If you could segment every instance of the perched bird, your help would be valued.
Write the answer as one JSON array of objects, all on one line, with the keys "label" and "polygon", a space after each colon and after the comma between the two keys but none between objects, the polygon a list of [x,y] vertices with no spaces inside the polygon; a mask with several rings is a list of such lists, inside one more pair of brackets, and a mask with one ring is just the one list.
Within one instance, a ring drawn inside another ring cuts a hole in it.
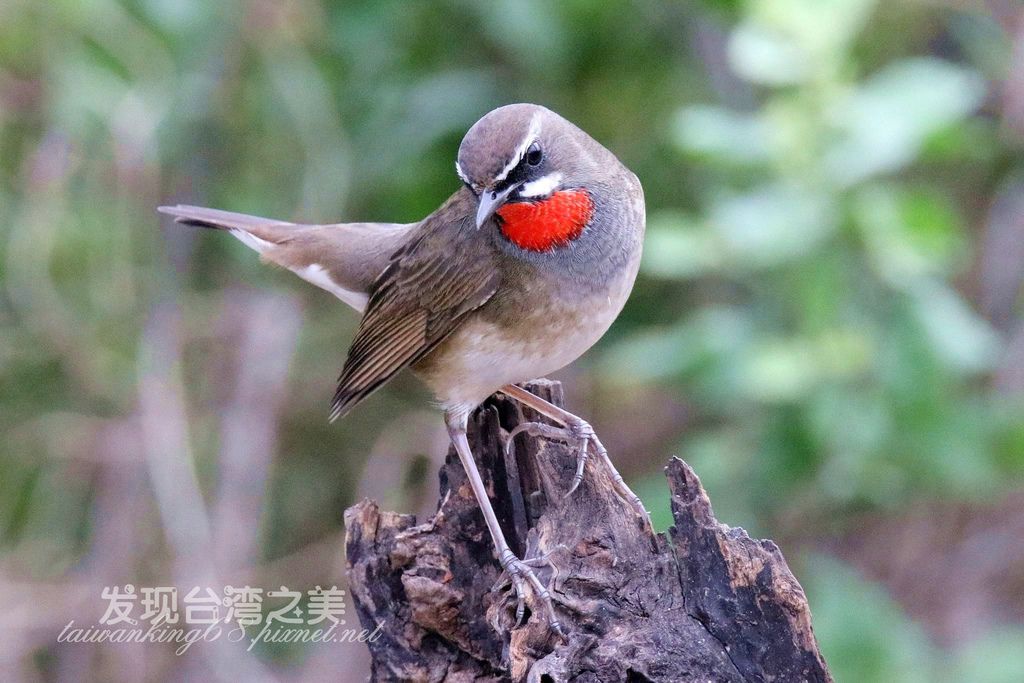
[{"label": "perched bird", "polygon": [[362,223],[305,225],[192,206],[159,207],[179,223],[226,230],[262,255],[262,259],[287,268],[364,314],[340,375],[330,414],[332,420],[341,416],[407,366],[429,386],[443,408],[446,425],[492,536],[500,564],[515,583],[520,620],[528,586],[544,606],[551,629],[561,632],[548,592],[534,572],[529,559],[516,558],[504,538],[467,442],[467,420],[473,409],[498,390],[563,426],[530,423],[516,429],[579,445],[580,453],[571,492],[581,482],[588,453],[597,454],[613,472],[617,491],[650,524],[640,500],[621,480],[589,423],[515,385],[558,370],[576,359],[602,336],[620,312],[632,288],[638,270],[645,226],[644,194],[637,177],[600,143],[554,112],[534,104],[513,104],[491,111],[471,127],[460,144],[455,169],[463,185],[441,207],[420,222],[409,224]]}]

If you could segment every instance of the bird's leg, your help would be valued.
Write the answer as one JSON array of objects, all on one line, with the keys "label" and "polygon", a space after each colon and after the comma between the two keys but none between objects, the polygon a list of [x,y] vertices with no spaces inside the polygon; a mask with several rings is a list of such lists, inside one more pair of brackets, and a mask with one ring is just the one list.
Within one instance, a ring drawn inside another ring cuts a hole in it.
[{"label": "bird's leg", "polygon": [[564,426],[560,428],[542,423],[525,423],[517,426],[509,434],[507,444],[511,444],[515,435],[522,432],[569,442],[582,443],[581,450],[572,484],[566,496],[570,495],[580,484],[590,448],[594,450],[608,468],[616,493],[633,507],[649,529],[653,529],[649,516],[640,499],[628,486],[618,472],[590,424],[573,414],[518,386],[509,384],[501,388],[501,392]]},{"label": "bird's leg", "polygon": [[549,592],[540,581],[531,567],[532,561],[524,561],[517,558],[508,545],[487,494],[486,489],[469,446],[467,434],[468,411],[446,411],[445,418],[449,434],[457,452],[493,540],[501,567],[511,578],[517,597],[516,624],[521,623],[524,613],[526,585],[530,586],[536,598],[544,604],[548,615],[548,622],[551,629],[560,636],[564,638],[564,633],[558,621]]}]

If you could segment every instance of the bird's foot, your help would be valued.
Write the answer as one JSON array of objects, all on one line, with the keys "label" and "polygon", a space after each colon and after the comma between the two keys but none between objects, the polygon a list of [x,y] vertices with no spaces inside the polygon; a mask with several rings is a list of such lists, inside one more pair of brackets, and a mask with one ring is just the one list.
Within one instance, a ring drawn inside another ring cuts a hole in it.
[{"label": "bird's foot", "polygon": [[564,497],[568,497],[576,491],[583,479],[584,471],[592,449],[608,468],[616,494],[632,507],[639,516],[647,529],[653,531],[649,515],[639,497],[630,489],[614,466],[605,448],[589,423],[578,417],[573,416],[563,427],[537,422],[527,422],[519,424],[510,431],[506,440],[506,452],[510,453],[515,437],[521,433],[561,441],[568,444],[579,444],[576,469],[571,485]]},{"label": "bird's foot", "polygon": [[506,453],[510,453],[516,436],[523,433],[536,437],[541,437],[570,444],[579,444],[579,451],[577,457],[577,467],[571,485],[564,497],[569,496],[576,490],[583,479],[584,469],[590,454],[589,446],[593,440],[598,449],[604,449],[601,445],[589,424],[582,422],[586,429],[574,429],[570,427],[561,427],[539,422],[526,422],[518,425],[509,432],[506,441]]},{"label": "bird's foot", "polygon": [[534,568],[547,565],[552,571],[551,583],[553,587],[558,575],[558,569],[550,559],[551,551],[535,558],[520,560],[508,548],[501,553],[499,560],[504,572],[492,590],[502,590],[510,581],[515,591],[517,602],[513,629],[522,624],[525,613],[527,586],[537,600],[543,604],[549,628],[563,640],[566,636],[555,613],[550,593],[534,572]]}]

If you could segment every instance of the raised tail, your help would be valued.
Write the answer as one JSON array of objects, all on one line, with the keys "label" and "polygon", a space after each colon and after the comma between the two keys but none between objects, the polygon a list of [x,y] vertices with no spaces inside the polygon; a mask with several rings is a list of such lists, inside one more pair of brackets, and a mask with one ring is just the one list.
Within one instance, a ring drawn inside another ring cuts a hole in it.
[{"label": "raised tail", "polygon": [[264,254],[289,238],[288,233],[300,226],[293,223],[233,212],[188,205],[158,206],[158,212],[175,217],[175,222],[191,226],[225,230],[259,253]]},{"label": "raised tail", "polygon": [[176,222],[189,225],[229,230],[234,229],[245,229],[268,225],[292,226],[297,224],[272,219],[268,219],[246,214],[188,205],[158,206],[158,212],[174,217]]},{"label": "raised tail", "polygon": [[360,312],[364,310],[372,284],[387,265],[391,257],[405,242],[415,224],[354,223],[317,225],[301,224],[197,206],[178,205],[157,207],[158,212],[174,217],[175,222],[186,225],[225,230],[261,255],[262,259],[289,269],[303,279],[331,293]]}]

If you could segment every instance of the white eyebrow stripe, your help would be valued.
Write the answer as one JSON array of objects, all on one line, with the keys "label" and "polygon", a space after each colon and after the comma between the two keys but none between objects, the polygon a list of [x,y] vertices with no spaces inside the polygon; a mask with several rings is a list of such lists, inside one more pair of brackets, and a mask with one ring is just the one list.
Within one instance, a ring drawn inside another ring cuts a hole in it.
[{"label": "white eyebrow stripe", "polygon": [[455,167],[457,174],[462,181],[466,184],[471,186],[471,182],[463,171],[457,159],[455,162]]},{"label": "white eyebrow stripe", "polygon": [[508,175],[519,163],[522,159],[530,145],[535,141],[539,134],[540,130],[540,118],[539,113],[535,113],[531,119],[529,128],[527,134],[506,166],[494,177],[494,183],[499,183],[505,179]]},{"label": "white eyebrow stripe", "polygon": [[519,194],[522,197],[527,197],[532,198],[550,195],[560,184],[562,180],[562,174],[558,172],[554,172],[532,181],[525,183],[520,187]]}]

